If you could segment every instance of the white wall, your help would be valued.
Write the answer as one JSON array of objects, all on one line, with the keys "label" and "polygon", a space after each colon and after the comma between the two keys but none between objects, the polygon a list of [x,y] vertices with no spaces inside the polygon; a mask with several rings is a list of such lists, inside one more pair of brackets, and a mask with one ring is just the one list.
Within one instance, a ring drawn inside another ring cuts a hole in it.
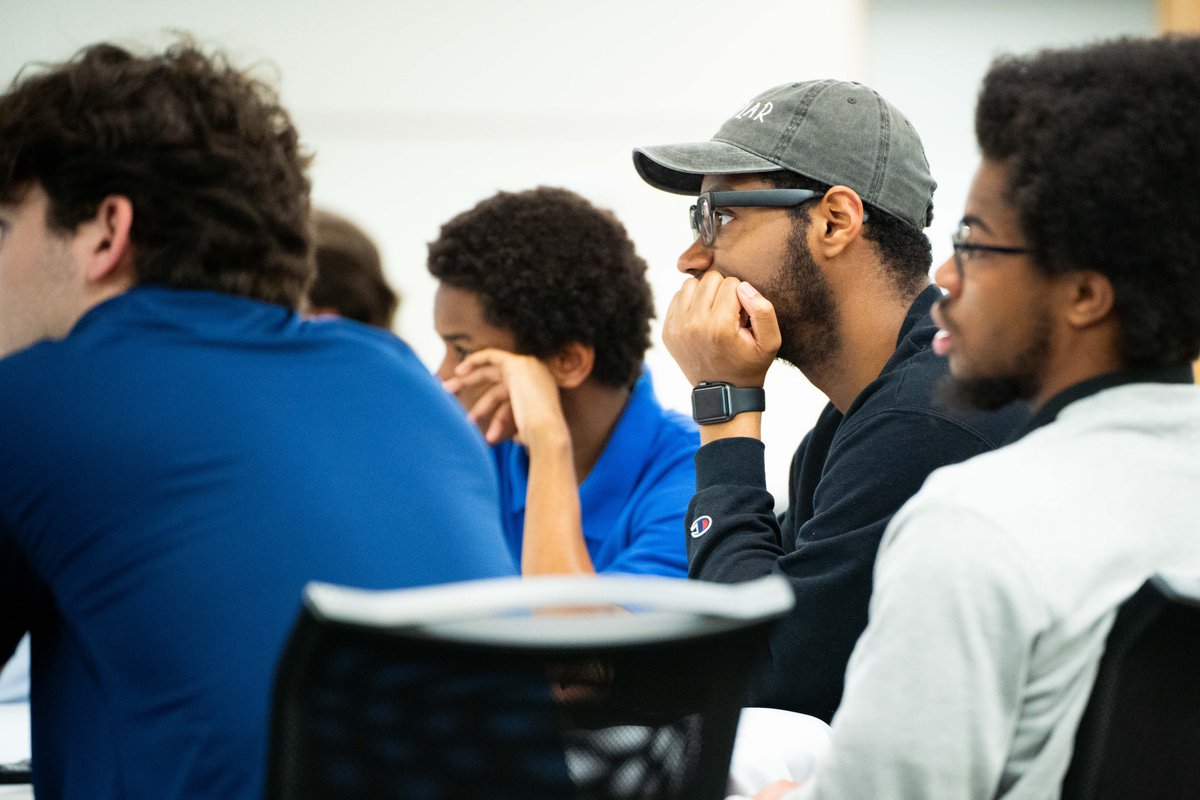
[{"label": "white wall", "polygon": [[950,236],[959,218],[978,159],[974,135],[974,104],[983,78],[992,59],[1000,54],[1027,53],[1044,47],[1076,45],[1122,35],[1155,35],[1155,0],[899,0],[872,0],[867,25],[867,80],[907,115],[923,138],[933,173],[940,186],[935,194],[935,222],[927,232],[933,242],[935,265],[950,257]]},{"label": "white wall", "polygon": [[[391,281],[405,294],[397,328],[430,366],[441,356],[431,321],[432,282],[424,271],[425,246],[445,220],[495,191],[546,184],[567,186],[618,212],[647,260],[660,314],[681,280],[674,268],[676,255],[691,241],[685,215],[689,200],[651,190],[633,172],[629,151],[634,145],[706,140],[743,101],[764,88],[790,80],[829,77],[871,82],[908,114],[925,137],[935,176],[940,182],[934,256],[945,258],[950,225],[958,215],[975,159],[969,119],[978,82],[992,52],[1124,32],[1150,32],[1151,0],[936,1],[873,0],[809,0],[613,0],[609,2],[446,0],[345,0],[339,3],[227,0],[0,0],[0,76],[13,75],[25,61],[64,59],[80,46],[103,38],[154,45],[165,41],[164,29],[184,29],[229,51],[239,63],[275,64],[284,98],[315,157],[315,200],[357,220],[379,240]],[[771,487],[782,500],[790,453],[825,401],[796,371],[777,365],[768,379],[769,408],[764,421]],[[686,410],[689,388],[660,343],[648,355],[661,399]]]}]

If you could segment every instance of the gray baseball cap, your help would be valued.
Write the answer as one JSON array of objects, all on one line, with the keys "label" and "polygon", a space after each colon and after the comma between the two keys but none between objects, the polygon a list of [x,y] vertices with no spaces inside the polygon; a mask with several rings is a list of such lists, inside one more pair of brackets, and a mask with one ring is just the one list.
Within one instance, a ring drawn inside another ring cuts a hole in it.
[{"label": "gray baseball cap", "polygon": [[936,187],[919,137],[908,119],[873,90],[858,83],[828,80],[783,84],[759,94],[728,119],[710,141],[634,148],[633,161],[640,176],[654,187],[677,194],[697,195],[706,174],[740,174],[788,170],[826,184],[849,186],[866,202],[922,230],[932,221],[932,196]]}]

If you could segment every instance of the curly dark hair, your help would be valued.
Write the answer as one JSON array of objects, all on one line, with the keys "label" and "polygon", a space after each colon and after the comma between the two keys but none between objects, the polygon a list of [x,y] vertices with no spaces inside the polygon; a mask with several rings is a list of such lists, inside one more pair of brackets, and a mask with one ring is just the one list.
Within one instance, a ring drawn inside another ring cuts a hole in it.
[{"label": "curly dark hair", "polygon": [[648,345],[653,306],[644,260],[638,256],[622,224],[613,214],[564,189],[541,187],[517,193],[500,192],[447,222],[429,248],[428,269],[441,283],[479,295],[487,323],[512,331],[520,352],[544,359],[573,341],[595,348],[594,378],[608,386],[629,386],[636,380]]},{"label": "curly dark hair", "polygon": [[312,307],[335,310],[340,316],[389,330],[400,299],[386,281],[378,249],[368,235],[352,222],[334,213],[318,209],[314,211],[317,275],[307,294]]},{"label": "curly dark hair", "polygon": [[1151,368],[1184,364],[1200,355],[1200,123],[1200,40],[1192,36],[1151,39],[1118,39],[1076,49],[1048,50],[1026,57],[1004,57],[994,62],[984,81],[976,111],[976,134],[984,158],[1006,164],[1010,195],[1035,265],[1048,275],[1091,269],[1107,276],[1114,286],[1115,313],[1120,325],[1122,357],[1126,367]]},{"label": "curly dark hair", "polygon": [[127,196],[134,210],[131,234],[137,283],[221,291],[289,306],[297,305],[313,274],[309,212],[308,156],[301,152],[297,133],[272,88],[234,69],[221,54],[207,55],[186,39],[157,55],[140,57],[108,43],[87,47],[69,61],[21,73],[0,100],[0,197],[15,199],[30,185],[41,184],[50,199],[49,225],[68,232],[96,213],[97,206],[107,195]]},{"label": "curly dark hair", "polygon": [[[929,282],[929,272],[932,262],[932,251],[930,241],[923,231],[872,205],[864,203],[864,208],[869,218],[862,228],[864,239],[874,243],[879,253],[881,262],[889,280],[899,296],[908,297],[920,291]],[[797,188],[826,192],[833,186],[790,171],[780,170],[760,174],[761,178],[775,188]],[[795,221],[808,222],[812,206],[804,204],[789,211]],[[932,221],[932,207],[930,207],[928,221]]]}]

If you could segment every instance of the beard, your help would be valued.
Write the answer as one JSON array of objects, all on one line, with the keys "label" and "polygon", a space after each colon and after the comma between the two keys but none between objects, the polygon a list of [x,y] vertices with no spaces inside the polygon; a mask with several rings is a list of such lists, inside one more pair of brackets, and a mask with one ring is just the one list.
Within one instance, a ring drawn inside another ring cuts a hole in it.
[{"label": "beard", "polygon": [[836,358],[841,346],[837,323],[837,305],[826,278],[815,262],[805,239],[806,225],[795,225],[789,235],[788,257],[774,277],[760,289],[773,304],[781,335],[781,344],[776,357],[805,372],[819,371]]},{"label": "beard", "polygon": [[[1050,353],[1051,335],[1051,321],[1048,315],[1042,314],[1031,325],[1028,342],[998,374],[983,376],[946,376],[936,388],[937,399],[952,407],[993,411],[1015,401],[1032,399],[1041,387]],[[955,336],[957,327],[947,318],[946,325],[951,334]]]}]

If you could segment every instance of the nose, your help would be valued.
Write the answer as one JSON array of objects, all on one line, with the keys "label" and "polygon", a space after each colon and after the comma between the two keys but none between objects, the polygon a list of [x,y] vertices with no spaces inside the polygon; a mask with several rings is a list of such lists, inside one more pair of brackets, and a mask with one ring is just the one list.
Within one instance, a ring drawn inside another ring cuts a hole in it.
[{"label": "nose", "polygon": [[957,294],[961,287],[961,282],[956,263],[952,254],[951,256],[937,268],[934,274],[934,279],[938,286],[942,287],[952,296]]},{"label": "nose", "polygon": [[705,246],[698,237],[678,258],[677,267],[679,271],[697,278],[713,266],[713,254],[711,248]]}]

